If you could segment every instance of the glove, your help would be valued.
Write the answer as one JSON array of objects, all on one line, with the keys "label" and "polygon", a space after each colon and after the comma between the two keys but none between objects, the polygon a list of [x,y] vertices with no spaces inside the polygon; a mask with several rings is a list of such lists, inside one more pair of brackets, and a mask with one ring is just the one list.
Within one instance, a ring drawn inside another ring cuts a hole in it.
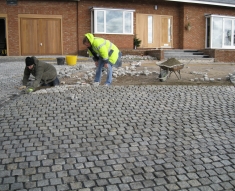
[{"label": "glove", "polygon": [[32,93],[34,89],[32,88],[28,88],[28,90],[27,88],[25,92],[28,94]]}]

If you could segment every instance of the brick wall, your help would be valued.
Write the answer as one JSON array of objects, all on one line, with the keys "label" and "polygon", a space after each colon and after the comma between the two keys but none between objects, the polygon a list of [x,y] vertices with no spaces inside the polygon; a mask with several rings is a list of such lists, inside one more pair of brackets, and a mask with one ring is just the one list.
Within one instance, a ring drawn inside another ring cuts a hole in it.
[{"label": "brick wall", "polygon": [[203,52],[211,57],[215,58],[215,62],[235,62],[235,52],[234,50],[226,49],[221,49],[223,50],[217,49],[206,49],[204,50],[203,51]]},{"label": "brick wall", "polygon": [[164,50],[163,49],[160,49],[156,50],[150,50],[146,51],[146,54],[156,58],[159,60],[163,60],[164,58]]},{"label": "brick wall", "polygon": [[[138,1],[138,0],[133,3],[133,1],[128,2],[124,1],[95,1],[89,0],[91,1],[79,1],[78,12],[78,22],[79,20],[78,31],[79,46],[78,48],[79,52],[83,52],[85,48],[82,43],[83,38],[85,33],[91,32],[91,15],[90,8],[93,7],[117,8],[124,9],[135,9],[134,15],[134,19],[136,14],[137,13],[155,14],[162,15],[173,15],[174,21],[173,20],[174,28],[174,47],[179,47],[179,42],[178,33],[179,33],[177,25],[179,25],[179,18],[178,3],[160,3],[145,1]],[[97,34],[97,36],[108,39],[114,43],[118,48],[122,50],[129,49],[133,49],[133,39],[134,35],[111,35],[107,34],[103,35]],[[157,3],[159,9],[155,10],[154,7]],[[134,23],[134,32],[135,28],[136,23]]]},{"label": "brick wall", "polygon": [[[190,4],[186,4],[173,2],[155,2],[151,1],[147,3],[144,1],[140,1],[136,0],[135,2],[125,2],[125,6],[123,6],[123,1],[116,2],[96,1],[91,1],[79,1],[79,16],[82,18],[80,23],[83,22],[82,26],[79,23],[79,43],[79,50],[82,50],[83,48],[82,42],[83,34],[91,31],[91,27],[90,12],[89,8],[94,7],[118,8],[133,9],[135,10],[134,17],[138,13],[148,14],[167,15],[173,15],[173,48],[178,49],[205,49],[205,14],[215,14],[228,15],[235,16],[234,8],[223,7],[206,5]],[[133,48],[133,35],[96,35],[98,36],[109,39],[117,45],[121,49]],[[184,28],[189,21],[193,29],[189,31]],[[154,9],[154,5],[159,5],[157,10]],[[134,27],[135,30],[135,24]]]},{"label": "brick wall", "polygon": [[[168,15],[173,16],[173,48],[178,49],[205,49],[205,14],[218,14],[235,16],[234,8],[205,5],[191,4],[186,4],[174,2],[167,2],[148,0],[137,0],[133,1],[125,0],[114,1],[90,0],[74,2],[75,1],[38,1],[40,0],[29,1],[19,0],[17,6],[7,5],[5,0],[0,0],[0,14],[7,14],[8,22],[8,46],[9,50],[8,55],[12,56],[19,55],[20,50],[18,20],[18,14],[31,14],[54,15],[62,15],[63,54],[75,54],[81,52],[85,54],[85,48],[82,43],[83,38],[85,33],[91,32],[91,15],[90,8],[93,7],[118,8],[123,9],[134,9],[134,19],[136,14],[137,13],[147,14]],[[133,49],[133,35],[110,35],[96,35],[110,40],[122,50]],[[189,31],[185,30],[185,26],[189,21],[193,28]],[[157,10],[153,9],[155,5],[159,6]],[[134,34],[135,32],[135,27],[136,23],[134,23]]]},{"label": "brick wall", "polygon": [[8,24],[8,47],[9,49],[8,56],[18,56],[20,53],[19,41],[18,14],[30,14],[53,15],[62,15],[62,22],[63,52],[65,54],[76,54],[78,48],[77,41],[78,43],[77,36],[78,23],[77,16],[77,2],[69,1],[62,2],[48,1],[18,1],[18,5],[6,5],[6,1],[0,0],[0,14],[7,14]]},{"label": "brick wall", "polygon": [[[133,9],[133,8],[132,4],[128,4],[124,6],[123,5],[122,3],[118,3],[116,2],[114,7],[114,2],[109,2],[99,1],[101,2],[95,1],[80,1],[79,3],[78,14],[79,20],[78,33],[79,45],[78,50],[80,51],[85,49],[85,47],[82,43],[83,38],[85,33],[91,32],[91,13],[90,8],[93,7],[97,7],[116,8],[120,8]],[[112,35],[108,34],[100,35],[102,34],[98,34],[94,36],[96,36],[108,39],[114,43],[118,48],[123,49],[132,48],[133,46],[133,35]]]},{"label": "brick wall", "polygon": [[184,16],[184,27],[189,21],[192,27],[193,28],[189,31],[188,31],[184,29],[183,43],[183,47],[179,48],[186,49],[204,49],[205,47],[205,14],[217,14],[224,15],[235,16],[235,9],[233,8],[215,6],[205,5],[190,4],[186,4],[183,6],[183,10],[184,14],[181,16]]}]

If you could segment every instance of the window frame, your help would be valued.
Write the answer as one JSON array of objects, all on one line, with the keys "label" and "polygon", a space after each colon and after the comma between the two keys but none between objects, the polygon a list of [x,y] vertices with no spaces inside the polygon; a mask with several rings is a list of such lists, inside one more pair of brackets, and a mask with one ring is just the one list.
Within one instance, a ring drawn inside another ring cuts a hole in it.
[{"label": "window frame", "polygon": [[[208,14],[210,15],[205,15],[206,19],[206,30],[205,47],[207,49],[235,49],[235,17],[233,16],[218,15],[212,14]],[[213,23],[215,21],[213,20],[218,18],[220,18],[222,22],[221,27],[222,35],[220,41],[221,39],[221,46],[214,46],[214,31],[215,31]],[[232,24],[231,31],[231,40],[230,38],[231,43],[230,45],[226,45],[224,41],[225,35],[224,37],[225,26],[225,22],[229,20],[231,20]]]},{"label": "window frame", "polygon": [[[131,9],[122,9],[104,8],[92,7],[91,10],[91,29],[92,33],[97,34],[114,34],[129,35],[133,35],[134,33],[134,14],[135,10]],[[122,12],[122,32],[107,32],[107,26],[106,19],[107,11],[118,11]],[[98,19],[97,15],[99,12],[103,12],[104,18],[103,23],[104,21],[103,31],[98,31]],[[125,19],[126,13],[129,14],[130,14],[131,18],[131,24],[130,22],[131,27],[130,32],[126,32],[125,30],[126,24],[127,23]]]}]

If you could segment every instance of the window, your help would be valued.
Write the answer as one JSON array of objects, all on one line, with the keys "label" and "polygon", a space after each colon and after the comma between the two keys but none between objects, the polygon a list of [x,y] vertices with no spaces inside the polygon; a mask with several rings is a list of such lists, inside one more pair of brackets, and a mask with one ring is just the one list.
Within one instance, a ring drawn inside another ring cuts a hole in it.
[{"label": "window", "polygon": [[227,49],[225,48],[231,49],[235,49],[235,17],[224,16],[220,15],[207,15],[206,18],[206,48],[210,48]]},{"label": "window", "polygon": [[133,14],[134,10],[116,9],[96,8],[92,8],[91,10],[92,24],[92,31],[93,33],[112,34],[133,34]]},{"label": "window", "polygon": [[212,28],[213,28],[212,33],[212,46],[216,48],[217,46],[217,48],[222,47],[223,33],[222,27],[223,25],[223,19],[221,18],[216,17],[213,19]]},{"label": "window", "polygon": [[151,43],[153,43],[153,17],[152,16],[148,16],[148,41],[149,45]]}]

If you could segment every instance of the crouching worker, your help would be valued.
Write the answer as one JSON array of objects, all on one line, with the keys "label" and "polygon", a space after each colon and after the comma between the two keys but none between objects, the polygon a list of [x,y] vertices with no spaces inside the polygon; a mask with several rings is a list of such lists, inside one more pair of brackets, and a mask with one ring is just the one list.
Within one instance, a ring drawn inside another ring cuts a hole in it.
[{"label": "crouching worker", "polygon": [[107,69],[107,76],[105,84],[105,86],[110,86],[112,82],[112,67],[120,67],[122,66],[122,62],[121,57],[122,55],[120,51],[113,43],[108,40],[102,38],[96,37],[94,37],[92,33],[88,33],[84,35],[83,44],[88,48],[88,52],[90,56],[92,56],[95,63],[96,69],[96,73],[94,81],[96,83],[100,83],[101,79],[102,71],[103,67]]},{"label": "crouching worker", "polygon": [[38,86],[55,86],[60,84],[60,82],[57,76],[57,72],[55,67],[52,65],[39,60],[35,57],[26,57],[25,62],[26,66],[24,70],[23,85],[26,86],[29,80],[30,74],[32,74],[35,78],[31,86],[26,88],[26,93],[30,93],[35,90]]}]

